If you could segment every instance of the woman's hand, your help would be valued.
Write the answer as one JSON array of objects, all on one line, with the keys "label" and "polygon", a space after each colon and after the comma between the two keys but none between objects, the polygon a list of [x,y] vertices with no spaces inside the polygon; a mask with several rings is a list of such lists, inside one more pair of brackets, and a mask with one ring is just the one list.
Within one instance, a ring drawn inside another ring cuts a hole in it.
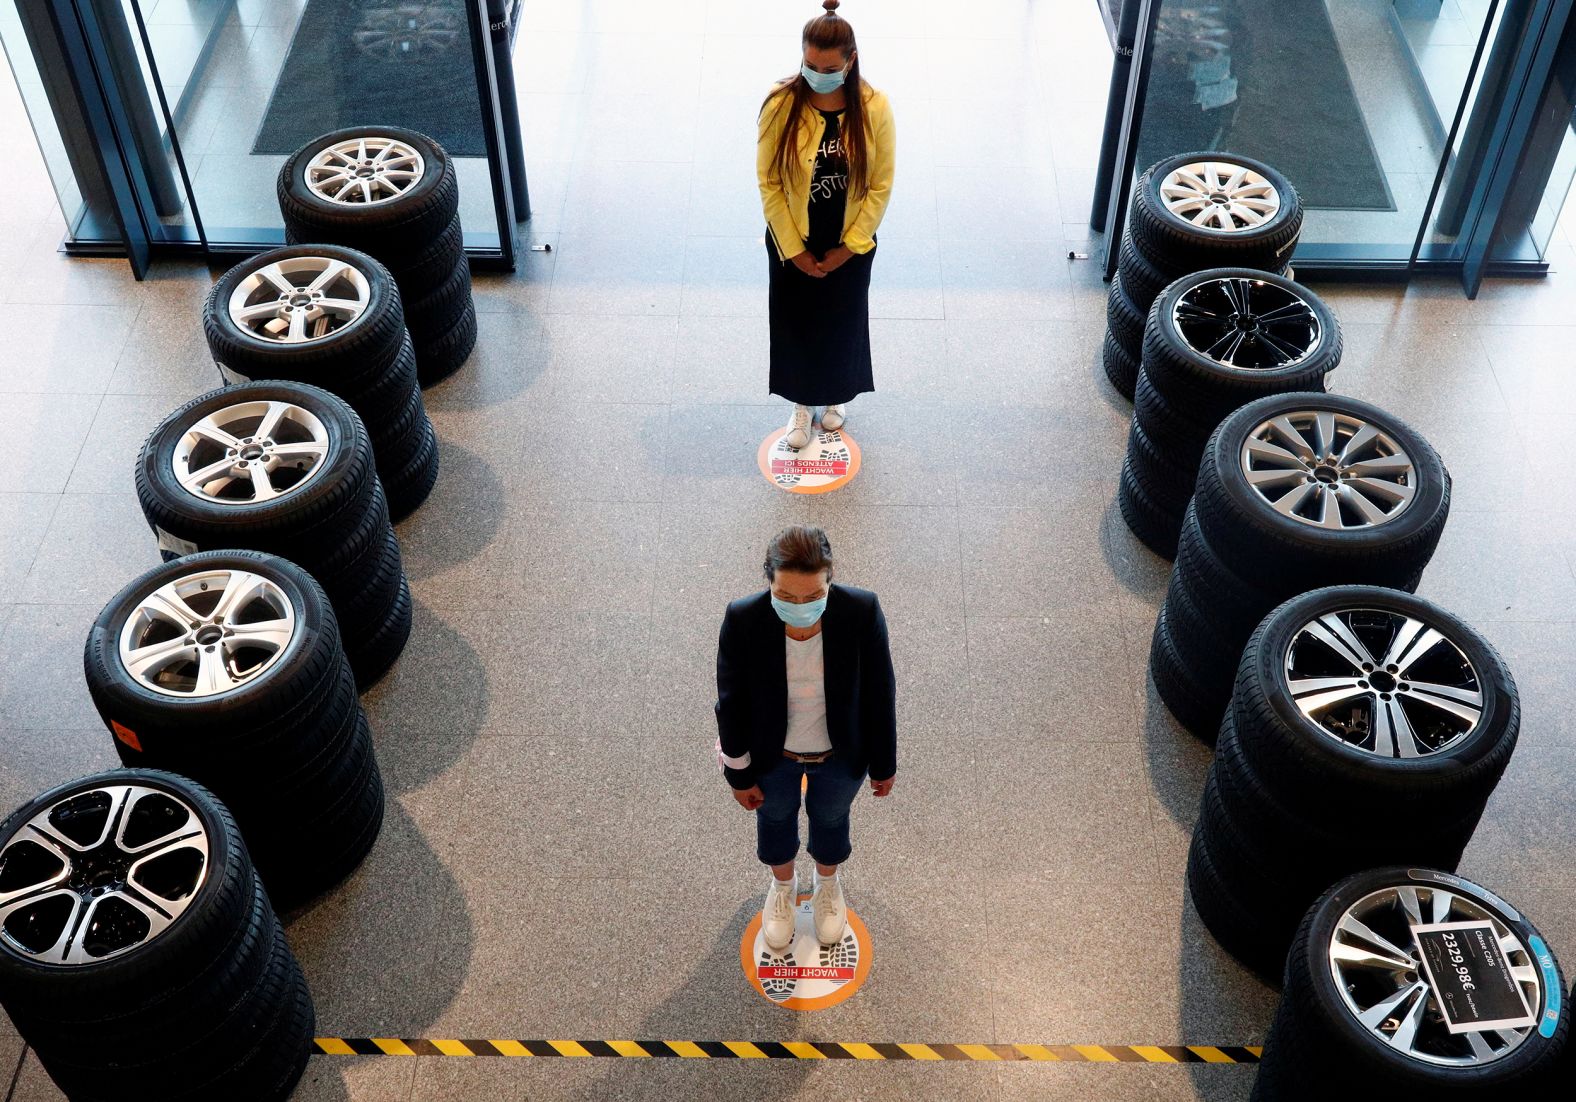
[{"label": "woman's hand", "polygon": [[828,251],[817,267],[824,274],[828,274],[834,271],[848,261],[854,254],[844,245],[840,244]]},{"label": "woman's hand", "polygon": [[745,790],[732,789],[733,796],[742,808],[751,811],[758,809],[764,802],[764,795],[761,788],[757,785]]},{"label": "woman's hand", "polygon": [[826,273],[817,263],[813,255],[808,249],[789,259],[799,270],[805,274],[815,278],[824,278]]},{"label": "woman's hand", "polygon": [[895,782],[895,776],[882,780],[871,779],[870,783],[873,794],[877,797],[884,797],[890,794],[893,789]]}]

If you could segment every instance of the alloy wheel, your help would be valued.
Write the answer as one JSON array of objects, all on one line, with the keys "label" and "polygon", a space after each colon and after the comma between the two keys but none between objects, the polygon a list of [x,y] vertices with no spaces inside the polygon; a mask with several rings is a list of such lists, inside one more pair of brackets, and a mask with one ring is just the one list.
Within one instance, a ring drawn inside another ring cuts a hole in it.
[{"label": "alloy wheel", "polygon": [[1327,612],[1303,626],[1293,637],[1283,664],[1287,686],[1301,713],[1327,736],[1382,758],[1417,758],[1435,755],[1459,743],[1478,727],[1485,706],[1480,677],[1462,648],[1439,629],[1411,615],[1372,608],[1353,608]]},{"label": "alloy wheel", "polygon": [[402,196],[421,180],[425,171],[424,159],[418,150],[393,137],[367,134],[328,146],[311,158],[304,171],[305,184],[312,193],[329,202],[353,206],[366,206],[386,203]]},{"label": "alloy wheel", "polygon": [[322,470],[329,446],[327,428],[312,412],[293,403],[269,400],[245,402],[219,409],[190,426],[178,442],[171,461],[176,480],[192,495],[223,504],[243,505],[263,502],[299,489]]},{"label": "alloy wheel", "polygon": [[1307,300],[1288,288],[1256,278],[1229,277],[1200,282],[1179,296],[1172,310],[1172,322],[1177,332],[1200,354],[1227,367],[1254,369],[1277,369],[1301,363],[1321,346],[1324,334],[1318,317]]},{"label": "alloy wheel", "polygon": [[1274,217],[1280,207],[1280,193],[1269,180],[1253,169],[1229,161],[1192,162],[1169,172],[1159,185],[1159,197],[1172,214],[1199,227],[1231,232],[1239,232],[1259,227]]},{"label": "alloy wheel", "polygon": [[160,936],[190,905],[208,873],[209,839],[197,815],[184,801],[167,792],[137,785],[108,785],[71,793],[31,818],[0,850],[0,938],[11,951],[47,964],[87,965],[130,951]]},{"label": "alloy wheel", "polygon": [[295,634],[295,611],[282,589],[268,578],[241,570],[219,569],[192,573],[175,579],[141,598],[120,632],[119,655],[124,668],[141,686],[159,694],[184,698],[208,698],[232,691],[262,675],[285,652]]},{"label": "alloy wheel", "polygon": [[1415,496],[1418,477],[1412,460],[1391,434],[1353,415],[1326,410],[1306,410],[1280,415],[1257,426],[1249,435],[1240,452],[1241,469],[1253,490],[1278,513],[1307,525],[1334,530],[1364,529],[1384,524],[1400,516]]},{"label": "alloy wheel", "polygon": [[227,306],[230,320],[242,331],[265,340],[286,344],[305,343],[331,335],[355,323],[370,305],[371,290],[366,275],[347,262],[323,256],[296,256],[267,264],[243,277],[231,295]]}]

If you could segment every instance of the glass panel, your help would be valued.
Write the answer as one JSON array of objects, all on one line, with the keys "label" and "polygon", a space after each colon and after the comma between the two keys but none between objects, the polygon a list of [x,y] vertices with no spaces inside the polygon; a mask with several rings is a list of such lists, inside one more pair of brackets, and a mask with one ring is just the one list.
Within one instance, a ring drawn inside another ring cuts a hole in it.
[{"label": "glass panel", "polygon": [[1307,212],[1298,258],[1404,260],[1410,257],[1478,40],[1485,31],[1492,0],[1160,0],[1149,83],[1138,141],[1137,171],[1163,157],[1192,150],[1218,149],[1260,158],[1283,171],[1301,193]]},{"label": "glass panel", "polygon": [[30,35],[38,33],[37,26],[24,26],[17,4],[0,3],[0,38],[41,154],[49,174],[60,210],[65,218],[68,235],[83,231],[92,240],[120,240],[107,205],[89,212],[73,172],[66,147],[49,102],[50,90],[46,90],[30,42]]},{"label": "glass panel", "polygon": [[1533,114],[1526,147],[1516,168],[1487,256],[1491,271],[1494,265],[1534,264],[1546,260],[1560,223],[1562,211],[1576,171],[1576,138],[1571,131],[1576,112],[1576,34],[1567,33],[1560,41],[1550,77]]},{"label": "glass panel", "polygon": [[155,71],[163,84],[209,246],[281,244],[284,235],[275,192],[276,176],[290,153],[318,135],[350,126],[386,123],[422,131],[437,139],[454,157],[460,180],[461,214],[468,248],[499,249],[500,243],[482,126],[492,118],[483,112],[477,90],[469,25],[464,0],[123,0],[145,22]]}]

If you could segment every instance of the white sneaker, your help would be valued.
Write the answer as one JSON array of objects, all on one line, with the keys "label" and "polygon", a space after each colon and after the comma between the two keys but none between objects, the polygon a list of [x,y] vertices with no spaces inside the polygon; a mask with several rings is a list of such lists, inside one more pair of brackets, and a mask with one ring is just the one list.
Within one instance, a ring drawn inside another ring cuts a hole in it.
[{"label": "white sneaker", "polygon": [[781,882],[774,877],[773,882],[768,891],[762,912],[762,928],[765,942],[769,948],[780,951],[787,948],[793,940],[795,927],[795,912],[797,904],[797,883],[796,878]]},{"label": "white sneaker", "polygon": [[823,413],[821,421],[823,430],[830,432],[836,431],[842,427],[846,418],[846,403],[826,407]]},{"label": "white sneaker", "polygon": [[812,909],[818,941],[823,945],[834,945],[840,941],[846,928],[846,910],[839,879],[835,876],[824,879],[818,877],[812,899]]},{"label": "white sneaker", "polygon": [[788,446],[796,450],[803,448],[808,444],[812,425],[812,414],[807,406],[795,404],[784,439]]}]

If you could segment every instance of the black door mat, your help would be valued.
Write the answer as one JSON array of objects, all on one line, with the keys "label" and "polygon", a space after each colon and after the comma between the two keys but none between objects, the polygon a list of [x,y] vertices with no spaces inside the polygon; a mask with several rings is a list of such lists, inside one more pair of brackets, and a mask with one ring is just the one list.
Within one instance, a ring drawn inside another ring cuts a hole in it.
[{"label": "black door mat", "polygon": [[322,133],[353,126],[388,124],[416,130],[435,138],[452,156],[477,157],[486,156],[469,26],[463,0],[309,0],[295,33],[253,147],[254,154],[287,155]]},{"label": "black door mat", "polygon": [[1139,169],[1174,153],[1207,149],[1239,152],[1271,163],[1293,182],[1307,207],[1346,210],[1392,210],[1396,207],[1323,0],[1166,0],[1159,20],[1138,150]]}]

